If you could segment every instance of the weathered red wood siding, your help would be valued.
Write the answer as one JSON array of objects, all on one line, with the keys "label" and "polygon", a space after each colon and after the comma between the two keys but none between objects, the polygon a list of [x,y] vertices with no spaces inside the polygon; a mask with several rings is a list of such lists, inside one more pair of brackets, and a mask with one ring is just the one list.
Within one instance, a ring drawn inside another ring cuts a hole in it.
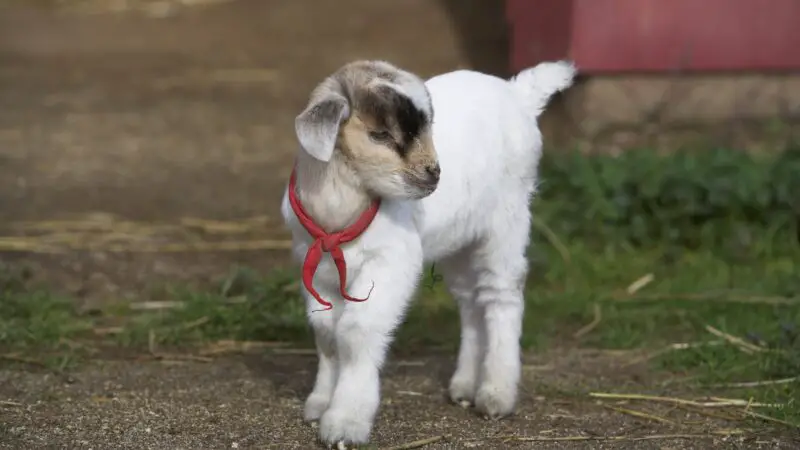
[{"label": "weathered red wood siding", "polygon": [[584,73],[700,71],[775,71],[800,70],[800,0],[507,0],[507,15],[512,28],[511,63],[515,71],[544,60],[567,57],[574,59]]}]

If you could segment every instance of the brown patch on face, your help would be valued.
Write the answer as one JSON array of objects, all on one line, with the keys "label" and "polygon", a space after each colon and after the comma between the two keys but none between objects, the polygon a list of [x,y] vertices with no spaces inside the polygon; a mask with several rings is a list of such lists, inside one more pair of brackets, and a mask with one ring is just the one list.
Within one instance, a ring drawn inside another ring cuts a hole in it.
[{"label": "brown patch on face", "polygon": [[368,170],[375,169],[384,172],[400,172],[406,168],[406,163],[399,154],[374,142],[370,138],[369,134],[375,125],[369,125],[367,121],[361,118],[360,114],[356,113],[352,115],[342,127],[339,141],[341,152],[350,163]]},{"label": "brown patch on face", "polygon": [[403,154],[397,152],[395,138],[400,131],[395,127],[390,133],[390,137],[386,142],[377,141],[369,135],[379,127],[373,117],[356,112],[342,125],[338,145],[342,154],[350,165],[354,167],[364,178],[385,178],[396,177],[404,183],[412,186],[415,191],[430,193],[437,185],[440,171],[436,152],[429,127],[406,145],[407,149]]}]

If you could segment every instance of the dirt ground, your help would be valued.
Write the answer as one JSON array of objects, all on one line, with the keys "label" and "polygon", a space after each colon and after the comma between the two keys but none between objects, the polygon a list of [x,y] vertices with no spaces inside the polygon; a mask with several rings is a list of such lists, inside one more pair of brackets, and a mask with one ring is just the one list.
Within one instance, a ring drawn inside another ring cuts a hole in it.
[{"label": "dirt ground", "polygon": [[[313,356],[254,354],[207,363],[176,363],[108,361],[98,362],[65,377],[42,373],[0,370],[0,398],[15,401],[15,406],[2,406],[3,423],[0,427],[0,448],[17,449],[51,448],[136,449],[205,449],[242,448],[315,449],[315,430],[301,421],[303,396],[309,390],[315,363]],[[628,442],[547,442],[505,441],[502,436],[538,436],[542,437],[675,434],[669,425],[654,425],[633,417],[612,413],[598,405],[568,396],[570,391],[596,388],[637,389],[646,374],[636,368],[620,373],[614,368],[623,362],[617,357],[601,353],[573,351],[529,358],[525,367],[525,386],[517,416],[501,421],[489,421],[445,401],[443,386],[452,369],[449,354],[435,354],[413,358],[394,358],[386,370],[383,383],[383,403],[372,439],[379,449],[442,436],[427,449],[598,448],[661,449],[754,448],[796,448],[790,437],[753,437],[669,438]],[[709,424],[698,426],[694,433],[709,432]]]},{"label": "dirt ground", "polygon": [[[19,2],[6,2],[0,12],[0,223],[91,217],[146,221],[176,221],[187,217],[224,220],[266,216],[262,237],[285,238],[278,216],[278,202],[294,153],[293,117],[301,110],[312,86],[345,61],[363,57],[385,58],[426,76],[464,66],[503,74],[506,59],[500,2],[409,0],[402,2],[351,0],[313,3],[294,0],[240,0],[209,5],[155,10],[155,17],[141,12],[94,14],[22,7]],[[46,372],[0,366],[0,448],[189,449],[212,448],[314,448],[314,430],[301,422],[300,408],[312,378],[315,358],[266,352],[206,362],[165,363],[98,359],[66,377]],[[385,401],[373,439],[381,448],[439,435],[447,437],[427,448],[792,448],[791,437],[743,441],[731,438],[562,443],[502,441],[496,435],[532,435],[653,434],[669,430],[583,401],[573,401],[556,393],[590,387],[620,388],[643,383],[644,370],[619,371],[609,355],[566,351],[530,357],[520,413],[507,421],[488,422],[445,402],[444,388],[454,355],[433,354],[393,360],[384,380]],[[265,270],[285,261],[285,252],[113,253],[97,251],[54,254],[0,253],[0,260],[29,264],[38,278],[89,303],[147,296],[148,285],[168,281],[205,283],[224,274],[233,262]]]}]

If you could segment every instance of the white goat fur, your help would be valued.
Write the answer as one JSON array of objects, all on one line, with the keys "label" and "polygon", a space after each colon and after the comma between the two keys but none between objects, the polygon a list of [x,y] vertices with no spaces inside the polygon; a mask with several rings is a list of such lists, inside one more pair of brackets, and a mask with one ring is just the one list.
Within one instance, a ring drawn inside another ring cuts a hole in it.
[{"label": "white goat fur", "polygon": [[[500,418],[514,412],[521,369],[519,341],[521,335],[530,223],[529,202],[536,186],[542,139],[536,120],[553,94],[572,85],[575,69],[571,62],[549,62],[524,70],[510,81],[465,69],[423,80],[383,61],[358,62],[396,75],[392,83],[366,78],[366,82],[395,88],[433,117],[432,142],[442,173],[434,193],[414,195],[397,178],[382,184],[382,204],[376,218],[362,236],[343,247],[348,266],[348,293],[363,298],[375,284],[369,300],[361,303],[344,302],[339,294],[337,272],[329,257],[324,257],[314,280],[314,287],[335,306],[329,311],[310,313],[320,307],[303,287],[319,356],[315,385],[305,404],[305,420],[319,420],[319,438],[326,443],[367,443],[380,401],[380,374],[395,328],[399,325],[419,283],[424,262],[435,262],[460,310],[461,340],[456,369],[448,386],[451,399],[457,403],[474,405],[485,417]],[[376,191],[368,189],[379,175],[369,173],[369,164],[361,166],[336,152],[323,156],[301,145],[297,157],[297,195],[313,218],[330,232],[347,225],[364,209]],[[312,240],[296,218],[285,194],[281,212],[293,233],[293,255],[301,262]],[[342,125],[353,111],[344,108]],[[331,85],[330,77],[315,92]],[[302,145],[310,137],[298,136]]]}]

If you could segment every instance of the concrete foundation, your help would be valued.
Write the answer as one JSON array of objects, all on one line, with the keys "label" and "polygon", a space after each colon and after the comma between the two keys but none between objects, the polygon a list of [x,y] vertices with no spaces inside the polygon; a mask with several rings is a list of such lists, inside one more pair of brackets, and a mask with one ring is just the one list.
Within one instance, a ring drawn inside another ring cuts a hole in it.
[{"label": "concrete foundation", "polygon": [[660,150],[666,150],[689,146],[724,146],[754,150],[769,150],[784,146],[787,140],[800,138],[800,74],[737,74],[683,75],[669,75],[599,76],[582,79],[557,101],[543,119],[543,126],[551,137],[549,144],[556,147],[577,147],[589,151],[616,152],[635,147],[649,147]]}]

